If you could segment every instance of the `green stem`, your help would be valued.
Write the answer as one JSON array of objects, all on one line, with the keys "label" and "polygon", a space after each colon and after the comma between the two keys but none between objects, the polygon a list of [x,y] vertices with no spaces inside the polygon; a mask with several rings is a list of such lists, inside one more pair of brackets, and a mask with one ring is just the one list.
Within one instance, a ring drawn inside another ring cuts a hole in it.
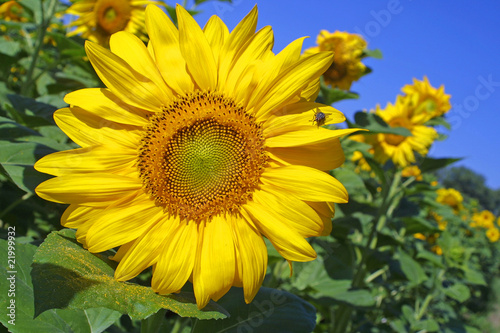
[{"label": "green stem", "polygon": [[[362,256],[356,272],[353,279],[352,285],[353,289],[362,286],[364,282],[366,274],[366,262],[372,251],[376,248],[377,242],[377,234],[384,227],[387,220],[391,217],[394,210],[400,201],[395,198],[400,198],[399,193],[401,189],[401,172],[399,169],[395,174],[389,188],[385,187],[383,191],[383,201],[381,206],[377,213],[376,222],[373,226],[370,233],[365,247],[362,252]],[[335,317],[335,326],[333,332],[336,333],[343,333],[348,332],[348,326],[349,326],[353,308],[348,305],[341,305],[338,310]]]},{"label": "green stem", "polygon": [[32,57],[32,60],[26,74],[25,80],[21,88],[21,94],[25,96],[29,96],[31,87],[34,81],[33,76],[42,46],[43,46],[43,42],[47,29],[54,14],[57,0],[51,0],[49,4],[47,15],[45,15],[44,10],[43,2],[40,0],[41,12],[41,23],[38,29],[38,37],[35,42],[35,46]]},{"label": "green stem", "polygon": [[161,325],[162,325],[165,319],[164,318],[167,311],[166,309],[160,309],[159,311],[145,319],[144,318],[141,322],[141,328],[140,332],[143,333],[156,333],[160,332]]}]

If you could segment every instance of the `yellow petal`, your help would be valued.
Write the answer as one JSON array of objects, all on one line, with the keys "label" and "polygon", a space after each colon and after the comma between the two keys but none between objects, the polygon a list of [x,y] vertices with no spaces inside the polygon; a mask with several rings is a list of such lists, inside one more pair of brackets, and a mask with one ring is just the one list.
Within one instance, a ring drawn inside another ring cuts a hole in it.
[{"label": "yellow petal", "polygon": [[179,44],[181,52],[186,62],[188,70],[191,75],[202,90],[215,90],[217,83],[217,68],[211,48],[202,30],[190,14],[181,6],[177,4],[176,10],[179,26]]},{"label": "yellow petal", "polygon": [[241,278],[243,283],[244,297],[247,304],[252,301],[262,284],[266,271],[268,258],[266,245],[259,231],[242,218],[233,217],[231,221],[235,239],[235,244],[239,253],[238,264],[241,264]]},{"label": "yellow petal", "polygon": [[264,207],[275,215],[290,228],[296,231],[303,237],[319,236],[323,229],[322,221],[319,216],[308,204],[303,201],[298,199],[292,195],[283,191],[276,190],[276,187],[263,185],[261,191],[254,192],[253,197],[254,201]]},{"label": "yellow petal", "polygon": [[134,66],[133,67],[135,71],[154,82],[164,96],[170,100],[173,96],[172,92],[165,83],[156,65],[150,55],[143,41],[142,41],[133,34],[125,31],[119,31],[111,36],[110,41],[110,50],[115,54],[121,58],[127,63]]},{"label": "yellow petal", "polygon": [[361,130],[356,128],[332,130],[314,126],[304,125],[301,130],[297,130],[266,138],[266,145],[269,147],[290,147],[314,144],[320,144],[331,140],[335,140],[342,136]]},{"label": "yellow petal", "polygon": [[291,165],[277,168],[267,168],[262,175],[261,179],[263,183],[272,185],[289,192],[298,198],[305,201],[320,201],[329,202],[346,203],[348,199],[348,195],[346,189],[338,180],[326,173],[312,168],[296,165]]},{"label": "yellow petal", "polygon": [[219,79],[219,89],[224,90],[227,77],[231,68],[231,64],[235,55],[255,32],[257,24],[258,11],[256,6],[255,6],[239,23],[230,34],[222,48],[219,57],[219,71],[218,75]]},{"label": "yellow petal", "polygon": [[98,75],[105,85],[117,96],[128,104],[140,108],[153,112],[160,112],[162,105],[168,104],[168,100],[159,87],[150,79],[139,73],[122,59],[98,44],[87,41],[85,47],[88,57]]},{"label": "yellow petal", "polygon": [[179,32],[175,26],[165,13],[159,7],[150,5],[146,9],[146,25],[152,47],[154,51],[157,65],[164,80],[178,95],[183,95],[194,90],[194,85],[192,80],[186,69],[186,62],[179,48]]},{"label": "yellow petal", "polygon": [[150,226],[138,239],[134,241],[132,246],[128,250],[121,260],[115,272],[115,279],[119,281],[124,281],[132,279],[144,270],[156,263],[167,238],[170,236],[171,229],[173,228],[175,217],[162,217],[160,220]]},{"label": "yellow petal", "polygon": [[204,308],[211,298],[216,301],[229,290],[232,285],[235,274],[236,267],[235,254],[235,248],[233,240],[233,232],[231,226],[225,217],[218,215],[209,221],[200,224],[199,229],[200,237],[196,259],[193,274],[193,286],[198,308]]},{"label": "yellow petal", "polygon": [[107,89],[99,88],[89,88],[75,91],[68,94],[63,98],[65,102],[71,105],[81,107],[90,113],[107,120],[123,124],[138,126],[143,126],[147,124],[146,112],[126,104],[114,95]]},{"label": "yellow petal", "polygon": [[40,197],[46,200],[61,203],[82,203],[94,201],[110,201],[119,199],[129,192],[140,189],[143,186],[139,179],[104,173],[91,173],[89,174],[65,175],[52,178],[40,184],[35,190]]},{"label": "yellow petal", "polygon": [[342,165],[345,161],[345,157],[339,139],[335,139],[323,143],[306,145],[302,146],[280,148],[282,147],[272,148],[267,148],[267,152],[274,159],[284,164],[301,165],[325,171],[334,169]]},{"label": "yellow petal", "polygon": [[267,137],[274,136],[281,133],[293,131],[302,128],[307,125],[315,126],[317,129],[317,124],[314,122],[316,113],[321,112],[325,114],[325,120],[324,125],[341,123],[345,121],[345,117],[342,112],[330,106],[312,102],[298,102],[300,103],[290,104],[276,111],[273,116],[269,117],[265,123],[264,128],[264,135]]},{"label": "yellow petal", "polygon": [[83,148],[66,151],[57,152],[46,156],[37,161],[35,167],[37,171],[57,176],[75,173],[100,172],[108,172],[113,173],[117,170],[126,168],[134,170],[133,165],[137,157],[136,151],[132,150],[125,150],[119,151],[111,149],[108,147],[99,146],[91,148]]},{"label": "yellow petal", "polygon": [[59,128],[73,140],[77,144],[82,147],[86,147],[103,144],[120,147],[117,149],[136,149],[141,137],[141,130],[137,130],[137,128],[105,120],[97,116],[78,107],[66,108],[57,110],[54,114],[54,119]]},{"label": "yellow petal", "polygon": [[229,32],[227,27],[221,19],[218,16],[214,15],[208,20],[203,30],[212,50],[216,64],[218,64],[219,60],[219,55],[222,48],[229,35]]},{"label": "yellow petal", "polygon": [[266,236],[276,249],[285,259],[289,260],[302,262],[314,260],[316,258],[316,254],[314,250],[307,241],[294,230],[293,230],[280,220],[280,217],[274,214],[273,211],[266,208],[254,201],[249,201],[242,207],[255,218],[255,222],[260,232],[265,236]]},{"label": "yellow petal", "polygon": [[292,98],[297,97],[304,88],[308,85],[310,81],[317,79],[330,65],[333,59],[331,52],[323,52],[308,57],[300,58],[294,65],[290,66],[277,77],[267,85],[259,85],[258,89],[252,97],[256,102],[255,109],[257,120],[265,120],[272,111],[283,106],[290,102]]},{"label": "yellow petal", "polygon": [[86,239],[89,251],[95,253],[105,251],[124,244],[138,238],[153,224],[163,217],[163,211],[161,207],[157,207],[147,196],[143,195],[132,200],[128,203],[117,207],[108,208],[92,226],[88,231]]},{"label": "yellow petal", "polygon": [[245,73],[252,73],[246,71],[248,66],[251,66],[256,59],[260,59],[266,52],[272,49],[274,39],[271,27],[267,26],[258,31],[255,35],[253,35],[241,50],[235,56],[229,74],[227,78],[224,92],[229,96],[233,96],[236,91],[248,88],[239,83],[247,81],[240,76]]},{"label": "yellow petal", "polygon": [[198,242],[198,232],[197,223],[190,221],[189,222],[176,220],[172,223],[173,227],[169,232],[168,236],[165,241],[159,258],[156,264],[152,280],[152,289],[161,294],[167,294],[177,292],[181,289],[192,274],[195,261]]}]

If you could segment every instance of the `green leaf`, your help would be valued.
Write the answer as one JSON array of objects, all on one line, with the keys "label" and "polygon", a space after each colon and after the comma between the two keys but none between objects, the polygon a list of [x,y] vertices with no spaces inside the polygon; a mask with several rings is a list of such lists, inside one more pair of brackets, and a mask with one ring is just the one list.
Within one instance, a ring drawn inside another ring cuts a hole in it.
[{"label": "green leaf", "polygon": [[365,57],[370,57],[376,59],[382,59],[383,57],[382,53],[380,49],[371,50],[365,49],[362,56]]},{"label": "green leaf", "polygon": [[358,99],[359,95],[353,92],[341,90],[337,88],[331,88],[327,86],[321,80],[320,92],[317,99],[318,102],[328,105],[332,105],[335,101],[336,102],[347,99]]},{"label": "green leaf", "polygon": [[330,297],[338,302],[347,304],[356,307],[370,307],[375,305],[375,299],[371,293],[367,290],[359,289],[354,290],[349,290],[338,292],[334,290],[327,290],[322,293],[325,296]]},{"label": "green leaf", "polygon": [[220,299],[218,303],[228,310],[231,316],[223,320],[210,320],[196,321],[191,333],[206,332],[288,332],[293,333],[312,332],[316,323],[316,310],[311,304],[288,292],[269,288],[261,287],[251,304],[245,304],[243,296],[243,292],[241,288],[233,288],[224,296]]},{"label": "green leaf", "polygon": [[413,135],[407,128],[401,127],[392,127],[387,124],[383,119],[374,113],[364,112],[357,112],[354,117],[355,119],[355,124],[350,124],[354,127],[367,129],[371,132],[368,134],[375,134],[379,133],[399,135],[406,137]]},{"label": "green leaf", "polygon": [[439,230],[436,224],[431,222],[424,218],[416,216],[412,217],[405,217],[401,218],[405,225],[407,230],[406,233],[409,234],[421,233],[432,232]]},{"label": "green leaf", "polygon": [[[211,302],[202,310],[198,310],[193,293],[182,293],[162,296],[157,294],[150,288],[126,282],[119,282],[114,279],[114,263],[107,259],[102,255],[95,255],[82,248],[75,238],[75,231],[67,229],[56,232],[52,232],[41,245],[34,257],[32,275],[35,298],[35,316],[39,315],[45,311],[56,308],[83,309],[105,307],[128,315],[133,319],[143,319],[155,313],[162,308],[175,312],[181,316],[196,317],[200,319],[226,318],[225,312],[217,303]],[[57,293],[54,293],[54,286],[57,286]]]},{"label": "green leaf", "polygon": [[446,128],[447,130],[451,130],[451,126],[449,122],[443,117],[435,117],[437,118],[433,118],[426,122],[425,125],[430,126],[442,126]]},{"label": "green leaf", "polygon": [[427,280],[427,276],[424,271],[420,264],[404,251],[400,250],[399,253],[399,261],[403,272],[410,282],[416,285],[421,283]]},{"label": "green leaf", "polygon": [[466,268],[468,269],[465,269],[465,280],[470,284],[480,285],[487,286],[487,284],[482,273],[476,270],[470,268]]},{"label": "green leaf", "polygon": [[435,332],[439,331],[439,324],[433,319],[427,319],[415,323],[411,328],[416,331],[425,332]]},{"label": "green leaf", "polygon": [[20,47],[18,42],[1,38],[0,41],[0,53],[13,57],[20,51]]},{"label": "green leaf", "polygon": [[444,293],[449,297],[456,300],[461,303],[465,301],[470,298],[471,294],[469,288],[465,285],[461,283],[456,283],[450,287],[446,288],[444,288]]},{"label": "green leaf", "polygon": [[422,174],[425,173],[443,168],[449,165],[458,161],[462,160],[462,158],[439,158],[435,159],[435,158],[426,157],[424,159],[419,167],[420,167]]},{"label": "green leaf", "polygon": [[418,251],[417,258],[420,259],[424,259],[434,264],[436,267],[445,268],[444,264],[443,263],[442,257],[426,250],[422,249]]},{"label": "green leaf", "polygon": [[333,176],[342,183],[350,194],[366,192],[366,188],[364,183],[362,179],[358,174],[351,170],[346,168],[338,168],[332,171]]},{"label": "green leaf", "polygon": [[[5,264],[0,267],[0,280],[6,281],[15,274],[15,283],[11,289],[11,283],[1,283],[2,289],[0,293],[0,305],[2,309],[7,309],[11,304],[11,300],[15,300],[15,321],[12,321],[13,318],[5,315],[0,316],[0,322],[12,332],[17,333],[33,332],[36,326],[36,333],[64,333],[68,332],[83,333],[97,333],[102,332],[116,321],[121,315],[120,313],[109,309],[102,308],[83,310],[49,310],[34,319],[34,304],[33,287],[30,275],[32,259],[37,247],[30,244],[15,243],[15,268],[6,268]],[[8,254],[9,241],[1,239],[0,242],[0,253]],[[9,289],[13,290],[15,297],[9,296]],[[57,286],[51,286],[51,290],[57,290]]]}]

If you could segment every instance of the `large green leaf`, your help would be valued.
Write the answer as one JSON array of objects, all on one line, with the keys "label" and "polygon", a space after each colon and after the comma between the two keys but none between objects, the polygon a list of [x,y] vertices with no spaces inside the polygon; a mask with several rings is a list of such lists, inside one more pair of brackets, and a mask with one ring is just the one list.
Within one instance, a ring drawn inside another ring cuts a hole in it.
[{"label": "large green leaf", "polygon": [[162,296],[157,294],[150,288],[131,283],[116,281],[113,277],[114,271],[113,267],[114,263],[108,260],[102,255],[94,255],[83,248],[75,239],[75,234],[73,230],[66,229],[61,231],[51,233],[40,247],[34,257],[32,275],[35,294],[35,315],[39,315],[47,310],[58,308],[81,309],[104,307],[129,315],[132,319],[143,319],[155,313],[160,309],[164,308],[186,317],[195,317],[201,319],[225,318],[226,314],[223,308],[213,302],[209,303],[203,310],[198,310],[193,294],[184,292]]},{"label": "large green leaf", "polygon": [[363,128],[369,130],[371,134],[381,133],[388,134],[400,135],[405,137],[412,136],[412,134],[407,128],[401,127],[392,127],[387,124],[383,119],[374,113],[362,112],[357,112],[354,117],[355,119],[355,124],[350,123],[350,126]]},{"label": "large green leaf", "polygon": [[[83,310],[63,310],[59,309],[46,311],[34,319],[34,302],[33,287],[30,274],[33,256],[37,248],[35,245],[16,243],[14,252],[15,254],[15,263],[13,267],[7,267],[3,264],[0,268],[1,289],[0,296],[0,307],[6,310],[8,306],[12,307],[11,300],[15,300],[15,317],[9,317],[4,315],[0,316],[0,322],[9,329],[10,332],[17,333],[35,332],[38,333],[65,333],[69,332],[80,333],[98,333],[103,331],[117,320],[121,315],[119,312],[104,308],[100,308]],[[0,253],[4,254],[2,257],[6,259],[10,245],[6,239],[0,241]],[[15,284],[3,283],[13,276],[15,276]],[[52,285],[50,290],[57,291],[58,285]],[[13,290],[15,296],[9,293],[9,289]],[[57,292],[50,296],[52,297],[57,294]]]},{"label": "large green leaf", "polygon": [[414,284],[419,284],[428,279],[423,269],[420,264],[416,261],[409,255],[400,249],[399,254],[399,260],[401,267],[401,269],[407,278]]},{"label": "large green leaf", "polygon": [[469,288],[465,285],[461,283],[456,283],[451,286],[452,287],[444,288],[444,293],[449,297],[458,301],[459,302],[463,302],[470,298],[471,294]]},{"label": "large green leaf", "polygon": [[426,157],[422,162],[419,167],[420,167],[422,173],[426,173],[440,169],[445,167],[451,164],[461,160],[461,158],[434,158]]},{"label": "large green leaf", "polygon": [[287,332],[291,333],[295,332],[300,333],[313,331],[316,323],[316,310],[311,304],[288,292],[269,288],[262,287],[250,304],[246,304],[243,297],[243,293],[241,288],[233,288],[223,297],[219,300],[219,304],[223,306],[227,309],[231,316],[223,320],[213,320],[197,321],[193,327],[192,333],[205,332],[215,333],[218,332]]}]

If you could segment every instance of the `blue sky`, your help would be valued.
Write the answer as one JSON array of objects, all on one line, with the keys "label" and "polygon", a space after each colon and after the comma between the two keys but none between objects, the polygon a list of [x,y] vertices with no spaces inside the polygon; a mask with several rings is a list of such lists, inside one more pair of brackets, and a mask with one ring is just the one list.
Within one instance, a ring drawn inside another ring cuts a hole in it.
[{"label": "blue sky", "polygon": [[421,80],[426,74],[433,86],[445,85],[445,92],[452,95],[451,102],[453,108],[447,116],[453,127],[451,131],[443,131],[450,136],[447,140],[435,143],[430,150],[431,157],[461,157],[465,159],[455,165],[464,165],[485,176],[488,185],[493,188],[500,188],[500,175],[497,171],[500,162],[497,132],[500,125],[500,25],[497,20],[500,12],[500,1],[473,1],[387,0],[380,1],[366,0],[295,1],[291,0],[258,1],[233,0],[233,4],[208,2],[198,8],[204,12],[195,17],[202,26],[214,14],[221,17],[231,30],[257,3],[259,10],[259,28],[268,25],[272,25],[275,35],[275,52],[279,51],[292,41],[302,36],[311,36],[305,41],[304,48],[314,46],[317,34],[322,29],[333,31],[338,30],[365,34],[370,49],[380,49],[385,57],[381,60],[367,59],[363,62],[374,70],[351,87],[360,94],[360,99],[341,102],[333,105],[352,119],[355,111],[374,108],[376,104],[385,105],[388,101],[393,102],[403,86],[412,82],[413,77]]}]

